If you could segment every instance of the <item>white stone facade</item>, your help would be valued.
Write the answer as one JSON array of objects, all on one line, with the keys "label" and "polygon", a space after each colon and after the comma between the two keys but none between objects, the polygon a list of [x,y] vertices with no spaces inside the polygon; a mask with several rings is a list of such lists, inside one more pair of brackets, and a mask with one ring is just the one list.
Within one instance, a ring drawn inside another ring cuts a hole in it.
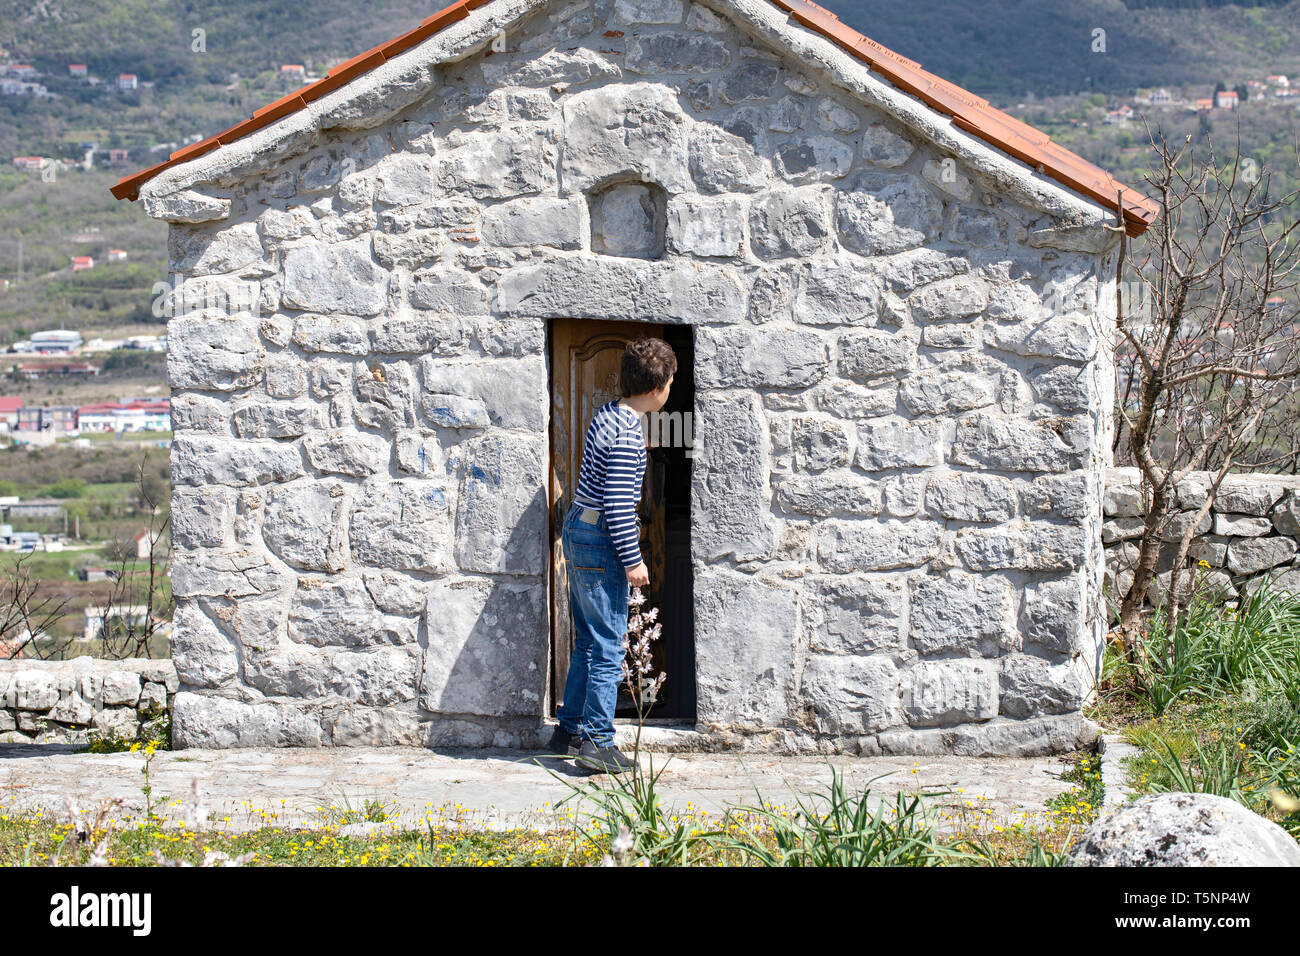
[{"label": "white stone facade", "polygon": [[1112,375],[1102,331],[1113,325],[1114,216],[966,135],[759,0],[516,1],[491,22],[476,14],[283,125],[161,174],[140,192],[150,214],[170,222],[169,367],[175,435],[172,453],[177,747],[385,744],[535,746],[542,731],[548,648],[548,320],[567,317],[695,325],[696,438],[691,495],[699,746],[796,752],[1022,754],[1074,749],[1096,730],[1079,714],[1099,658],[1102,496]]}]

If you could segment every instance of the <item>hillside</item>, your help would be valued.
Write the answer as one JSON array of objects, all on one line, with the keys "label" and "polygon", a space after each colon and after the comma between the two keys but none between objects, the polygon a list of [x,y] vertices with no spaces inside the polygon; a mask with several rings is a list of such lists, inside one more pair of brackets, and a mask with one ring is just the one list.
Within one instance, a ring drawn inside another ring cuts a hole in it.
[{"label": "hillside", "polygon": [[[53,98],[0,95],[0,278],[18,282],[0,293],[0,347],[40,327],[94,328],[161,324],[151,311],[153,283],[166,279],[166,226],[146,219],[138,203],[115,202],[106,190],[122,175],[157,162],[179,145],[228,127],[298,84],[280,77],[280,65],[299,62],[313,75],[417,23],[441,4],[406,0],[382,0],[363,6],[341,0],[319,0],[305,17],[300,7],[257,0],[215,0],[202,4],[177,0],[0,0],[0,42],[11,62],[34,65]],[[1229,86],[1271,73],[1300,74],[1300,0],[1242,8],[1203,0],[1011,0],[899,2],[892,0],[837,0],[824,4],[857,29],[1043,129],[1080,154],[1139,186],[1144,162],[1141,124],[1102,126],[1107,113],[1144,86],[1181,87],[1180,96],[1208,96],[1217,81]],[[1297,164],[1286,155],[1296,138],[1296,110],[1292,104],[1243,109],[1243,153],[1287,167],[1293,185]],[[100,150],[94,171],[67,170],[52,183],[10,165],[16,154],[80,159],[89,141]],[[141,88],[123,91],[69,77],[68,63],[85,63],[91,75],[110,82],[121,73],[136,73]],[[1173,108],[1160,118],[1172,134],[1205,133],[1195,113]],[[1217,143],[1230,145],[1235,117],[1216,112],[1210,124]],[[72,256],[94,255],[96,268],[73,274]],[[109,247],[127,250],[127,262],[101,262]],[[108,149],[126,149],[128,158],[107,166]],[[1093,52],[1096,29],[1105,30],[1105,52]]]}]

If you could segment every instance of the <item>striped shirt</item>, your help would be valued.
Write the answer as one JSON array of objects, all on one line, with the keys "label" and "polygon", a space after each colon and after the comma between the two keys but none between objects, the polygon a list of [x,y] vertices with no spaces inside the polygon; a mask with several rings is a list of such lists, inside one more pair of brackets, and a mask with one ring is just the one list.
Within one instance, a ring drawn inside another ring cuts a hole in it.
[{"label": "striped shirt", "polygon": [[639,414],[615,400],[601,407],[592,418],[586,434],[577,488],[574,495],[574,502],[603,510],[615,550],[626,569],[642,563],[639,541],[639,531],[635,509],[641,495],[641,485],[646,463],[644,437]]}]

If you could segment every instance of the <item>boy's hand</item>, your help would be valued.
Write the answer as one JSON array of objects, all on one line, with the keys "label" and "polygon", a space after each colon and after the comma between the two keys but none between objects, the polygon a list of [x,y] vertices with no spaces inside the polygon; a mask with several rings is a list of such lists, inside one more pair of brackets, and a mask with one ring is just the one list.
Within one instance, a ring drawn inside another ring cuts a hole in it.
[{"label": "boy's hand", "polygon": [[643,562],[635,566],[626,569],[626,575],[629,585],[633,587],[644,587],[648,586],[649,578],[647,565]]}]

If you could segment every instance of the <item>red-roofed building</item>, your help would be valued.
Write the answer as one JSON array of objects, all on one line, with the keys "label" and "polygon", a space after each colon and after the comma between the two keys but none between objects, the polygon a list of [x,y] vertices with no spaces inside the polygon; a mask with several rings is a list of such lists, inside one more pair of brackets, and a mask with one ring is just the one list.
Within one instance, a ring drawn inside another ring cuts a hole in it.
[{"label": "red-roofed building", "polygon": [[[381,626],[407,645],[430,638],[415,692],[384,710],[404,740],[417,731],[450,747],[493,738],[526,747],[563,699],[576,624],[565,596],[594,588],[605,566],[658,568],[647,601],[663,608],[669,696],[656,701],[656,714],[697,727],[701,745],[731,742],[820,753],[882,745],[894,754],[974,748],[986,756],[1076,750],[1087,736],[1083,690],[1097,679],[1105,625],[1102,494],[1110,435],[1094,384],[1115,374],[1096,329],[1114,327],[1115,268],[1123,234],[1142,235],[1161,211],[1156,203],[1022,121],[866,37],[808,0],[589,3],[585,0],[460,0],[237,123],[115,183],[113,195],[141,202],[187,251],[186,285],[223,290],[240,270],[252,295],[215,294],[168,321],[168,381],[187,394],[173,461],[201,491],[174,497],[174,527],[208,527],[211,509],[267,482],[265,535],[240,536],[243,569],[282,563],[321,573],[360,564],[370,573],[453,570],[452,580],[429,582],[414,614],[306,614],[291,621],[301,668],[326,666],[328,647]],[[681,356],[678,417],[699,407],[707,453],[694,461],[689,420],[674,430],[637,500],[661,534],[638,535],[633,506],[611,514],[620,560],[560,549],[561,515],[578,535],[604,512],[577,504],[583,435],[617,401],[619,356],[643,333]],[[209,687],[197,689],[193,745],[253,745],[257,729]],[[277,686],[282,713],[304,713],[336,698],[308,681]],[[347,516],[346,541],[328,534],[306,549],[284,543],[294,523],[333,525]],[[194,567],[227,567],[229,542],[192,536]],[[373,741],[373,721],[333,722],[331,745]],[[227,653],[219,628],[187,629],[196,656]],[[192,620],[192,588],[176,599],[177,621]],[[258,235],[288,237],[269,260]],[[355,421],[366,433],[334,436]]]},{"label": "red-roofed building", "polygon": [[12,430],[16,428],[18,421],[18,412],[23,406],[23,398],[15,396],[0,396],[0,421],[7,430]]},{"label": "red-roofed building", "polygon": [[76,78],[85,78],[88,74],[88,66],[85,64],[69,64],[68,68],[70,76]]},{"label": "red-roofed building", "polygon": [[117,81],[117,86],[119,90],[133,90],[138,88],[138,79],[136,74],[130,73],[123,73],[118,76]]},{"label": "red-roofed building", "polygon": [[169,399],[160,401],[123,403],[107,402],[84,406],[78,409],[78,427],[81,432],[144,431],[171,431]]},{"label": "red-roofed building", "polygon": [[94,259],[90,256],[75,256],[73,259],[72,268],[74,272],[91,269],[94,267]]},{"label": "red-roofed building", "polygon": [[1228,90],[1220,91],[1215,94],[1215,107],[1222,109],[1235,109],[1238,105],[1239,98],[1236,91]]}]

